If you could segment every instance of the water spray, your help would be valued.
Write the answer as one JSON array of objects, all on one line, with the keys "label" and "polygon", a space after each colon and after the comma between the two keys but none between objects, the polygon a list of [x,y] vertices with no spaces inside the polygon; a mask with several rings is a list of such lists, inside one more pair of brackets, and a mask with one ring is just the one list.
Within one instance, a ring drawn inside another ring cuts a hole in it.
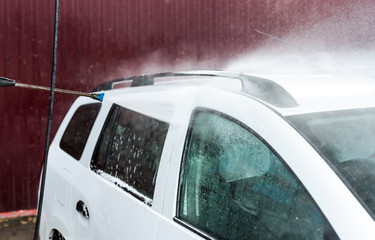
[{"label": "water spray", "polygon": [[[16,87],[32,89],[37,90],[49,91],[52,89],[49,87],[42,86],[36,85],[23,83],[19,83],[12,79],[6,78],[4,77],[0,77],[0,87],[11,87],[15,86]],[[88,97],[99,101],[103,101],[104,93],[89,93],[76,91],[63,89],[54,88],[54,91],[58,93],[63,93],[72,95]]]},{"label": "water spray", "polygon": [[[303,52],[310,55],[314,55],[315,53],[307,49],[297,45],[291,42],[281,38],[275,36],[264,32],[257,29],[254,29],[254,33],[255,32],[262,35],[280,42],[293,48]],[[372,79],[374,79],[374,77],[363,72],[346,64],[339,61],[334,60],[323,56],[320,56],[324,62],[333,63],[337,65],[351,70],[357,73]]]}]

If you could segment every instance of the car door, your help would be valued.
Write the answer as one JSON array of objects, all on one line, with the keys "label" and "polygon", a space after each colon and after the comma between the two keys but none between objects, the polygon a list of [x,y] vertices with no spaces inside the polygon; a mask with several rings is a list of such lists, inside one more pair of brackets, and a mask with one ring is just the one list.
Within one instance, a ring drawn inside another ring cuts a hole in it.
[{"label": "car door", "polygon": [[49,153],[49,162],[47,170],[45,197],[43,208],[43,222],[41,232],[41,237],[47,239],[50,235],[52,230],[58,231],[67,238],[71,237],[73,233],[71,221],[70,201],[72,188],[74,184],[74,179],[78,173],[79,169],[81,165],[80,161],[86,145],[89,136],[98,114],[101,108],[101,103],[94,102],[90,100],[79,101],[79,99],[71,108],[56,134],[55,138],[51,145]]},{"label": "car door", "polygon": [[[337,194],[344,198],[348,192],[342,188],[342,184],[325,163],[302,139],[280,116],[258,101],[221,91],[212,91],[199,95],[190,109],[190,118],[186,128],[182,130],[183,139],[176,141],[172,157],[163,213],[165,217],[160,220],[156,239],[163,239],[173,233],[175,238],[182,239],[216,238],[223,239],[297,239],[307,237],[312,239],[337,238],[336,228],[338,220],[333,217],[340,210],[330,196],[317,193],[316,185],[323,189],[324,181],[327,188],[337,190]],[[319,175],[306,171],[311,167],[319,170]],[[300,159],[306,160],[302,165]],[[336,225],[332,226],[331,221]]]},{"label": "car door", "polygon": [[[100,125],[98,133],[93,133],[89,140],[92,147],[85,152],[85,161],[79,169],[79,173],[73,178],[75,183],[72,189],[71,207],[76,239],[81,239],[86,236],[92,239],[152,239],[154,236],[160,212],[162,199],[158,198],[157,176],[162,156],[168,156],[168,150],[163,151],[167,136],[169,123],[154,118],[113,103],[107,112],[105,122]],[[90,229],[89,234],[83,234],[81,229]]]}]

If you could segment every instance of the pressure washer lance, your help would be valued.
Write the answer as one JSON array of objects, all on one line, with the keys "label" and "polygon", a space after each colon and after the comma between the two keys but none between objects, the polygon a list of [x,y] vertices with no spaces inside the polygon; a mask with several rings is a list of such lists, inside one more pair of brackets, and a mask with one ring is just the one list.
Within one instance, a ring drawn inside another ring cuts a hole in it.
[{"label": "pressure washer lance", "polygon": [[[0,77],[0,87],[12,87],[12,86],[24,88],[33,89],[39,90],[50,91],[49,87],[40,86],[31,84],[19,83],[12,79],[7,78],[3,77]],[[55,92],[69,94],[73,95],[89,97],[98,101],[102,102],[104,97],[104,93],[88,93],[76,91],[68,90],[61,89],[55,88]]]}]

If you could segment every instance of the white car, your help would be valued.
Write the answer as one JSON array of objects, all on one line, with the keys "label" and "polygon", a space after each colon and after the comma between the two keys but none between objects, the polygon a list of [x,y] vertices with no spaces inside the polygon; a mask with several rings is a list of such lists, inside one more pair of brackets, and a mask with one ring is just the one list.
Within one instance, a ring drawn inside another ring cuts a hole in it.
[{"label": "white car", "polygon": [[[328,75],[290,76],[274,76],[272,80],[250,74],[215,71],[196,71],[145,75],[104,83],[95,90],[105,90],[103,103],[82,97],[78,98],[65,117],[50,147],[40,233],[41,239],[278,239],[374,239],[375,232],[375,84],[370,81],[351,81],[340,78],[339,83]],[[132,87],[120,88],[131,83]]]}]

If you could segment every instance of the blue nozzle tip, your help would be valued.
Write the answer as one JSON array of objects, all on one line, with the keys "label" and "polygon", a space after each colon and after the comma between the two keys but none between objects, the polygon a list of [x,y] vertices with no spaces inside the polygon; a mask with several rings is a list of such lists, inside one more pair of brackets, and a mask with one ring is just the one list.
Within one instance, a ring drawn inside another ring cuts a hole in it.
[{"label": "blue nozzle tip", "polygon": [[97,100],[101,102],[102,102],[104,97],[104,93],[97,93],[93,94],[93,99]]}]

